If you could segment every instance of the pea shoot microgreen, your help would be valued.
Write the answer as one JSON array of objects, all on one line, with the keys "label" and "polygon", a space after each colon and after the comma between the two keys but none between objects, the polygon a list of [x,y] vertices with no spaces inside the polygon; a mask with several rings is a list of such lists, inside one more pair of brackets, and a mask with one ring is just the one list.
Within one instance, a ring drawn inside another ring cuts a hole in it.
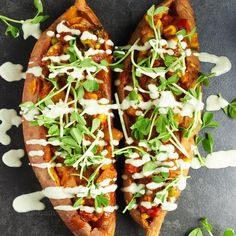
[{"label": "pea shoot microgreen", "polygon": [[191,42],[192,40],[193,35],[195,34],[197,30],[195,26],[191,31],[191,32],[187,34],[187,30],[185,29],[183,29],[177,32],[176,35],[181,35],[186,38]]},{"label": "pea shoot microgreen", "polygon": [[131,210],[136,206],[137,202],[137,198],[139,198],[145,194],[145,190],[144,189],[139,192],[135,193],[130,201],[122,212],[123,214],[128,210],[130,211]]},{"label": "pea shoot microgreen", "polygon": [[[210,224],[208,219],[206,218],[202,218],[200,221],[201,225],[200,226],[202,227],[198,227],[192,230],[188,235],[189,236],[203,236],[203,232],[202,229],[207,232],[209,236],[213,236],[214,235],[213,232],[213,228],[212,224]],[[231,228],[226,228],[223,234],[223,236],[235,236],[235,233],[233,229]]]},{"label": "pea shoot microgreen", "polygon": [[102,195],[98,195],[95,199],[95,207],[96,209],[108,206],[109,204],[109,199],[104,196],[104,194],[100,194]]},{"label": "pea shoot microgreen", "polygon": [[235,119],[236,119],[236,97],[234,100],[230,102],[228,106],[223,109],[226,115],[228,115],[230,118]]},{"label": "pea shoot microgreen", "polygon": [[202,122],[201,129],[210,128],[217,128],[219,125],[219,123],[213,120],[214,118],[214,114],[211,112],[205,112],[203,113]]},{"label": "pea shoot microgreen", "polygon": [[195,229],[191,231],[188,235],[189,236],[203,236],[203,234],[201,228],[195,228]]},{"label": "pea shoot microgreen", "polygon": [[37,14],[33,17],[35,18],[24,20],[18,20],[12,19],[6,16],[0,15],[0,20],[4,23],[5,23],[7,27],[5,31],[5,35],[10,35],[14,38],[15,38],[19,37],[20,33],[20,29],[14,25],[12,24],[17,24],[24,25],[25,23],[32,24],[37,24],[42,22],[46,20],[49,16],[40,14],[43,13],[43,5],[41,0],[34,0],[34,5],[37,11]]},{"label": "pea shoot microgreen", "polygon": [[223,236],[235,236],[235,231],[231,228],[226,228],[226,229],[223,234]]},{"label": "pea shoot microgreen", "polygon": [[209,133],[207,133],[206,132],[205,137],[202,141],[203,146],[204,150],[208,153],[212,153],[213,151],[214,140],[213,136]]},{"label": "pea shoot microgreen", "polygon": [[209,222],[207,218],[202,218],[200,221],[200,222],[204,229],[208,232],[210,236],[213,236],[212,231],[213,231],[213,227]]}]

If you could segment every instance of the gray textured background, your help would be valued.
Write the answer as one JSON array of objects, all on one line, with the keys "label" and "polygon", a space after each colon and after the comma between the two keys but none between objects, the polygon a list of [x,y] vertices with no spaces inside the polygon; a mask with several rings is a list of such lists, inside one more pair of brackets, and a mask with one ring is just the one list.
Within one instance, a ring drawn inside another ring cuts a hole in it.
[{"label": "gray textured background", "polygon": [[[236,230],[236,169],[231,168],[220,170],[208,170],[204,168],[198,170],[191,170],[191,178],[188,182],[188,187],[183,193],[177,210],[168,214],[162,229],[162,236],[182,236],[187,234],[191,229],[197,225],[199,218],[206,216],[215,224],[215,236],[222,235],[223,230],[229,226]],[[27,158],[23,158],[24,165],[20,168],[8,168],[0,161],[0,235],[9,236],[27,236],[31,235],[38,236],[71,235],[52,208],[48,200],[44,200],[47,206],[45,211],[20,214],[14,212],[11,205],[14,198],[21,194],[40,190],[40,187],[31,169],[27,164]],[[201,50],[227,56],[232,60],[233,68],[231,72],[221,77],[213,80],[209,88],[205,90],[205,98],[210,94],[221,93],[224,97],[230,100],[236,96],[236,69],[234,65],[236,61],[236,0],[192,0],[196,15],[201,46]],[[147,0],[87,0],[90,5],[99,17],[115,43],[121,45],[127,42],[132,32],[146,10],[154,3],[158,3],[161,1]],[[6,61],[10,61],[26,65],[35,40],[31,38],[25,41],[21,38],[15,40],[4,36],[4,26],[0,23],[0,65]],[[225,117],[222,112],[216,112],[216,119],[221,122],[221,127],[214,131],[216,145],[215,150],[224,150],[236,148],[236,122]],[[0,0],[0,13],[20,19],[25,19],[33,16],[34,10],[32,0],[23,0],[19,1],[9,0]],[[8,83],[0,78],[0,108],[17,108],[21,98],[23,82]],[[119,210],[118,216],[116,236],[139,236],[144,235],[143,230],[131,220],[128,215],[122,215]],[[72,4],[73,0],[46,0],[45,5],[45,13],[50,15],[50,19],[42,26],[43,30],[68,7]],[[23,148],[21,129],[13,128],[9,133],[13,139],[10,146],[0,146],[0,156],[11,148]],[[118,202],[122,209],[122,194],[118,194]],[[204,65],[202,70],[207,71],[209,67]]]}]

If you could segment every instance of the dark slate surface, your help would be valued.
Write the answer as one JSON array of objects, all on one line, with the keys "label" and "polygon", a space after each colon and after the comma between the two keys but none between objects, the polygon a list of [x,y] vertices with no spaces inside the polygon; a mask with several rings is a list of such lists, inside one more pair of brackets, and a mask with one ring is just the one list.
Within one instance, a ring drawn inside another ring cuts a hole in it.
[{"label": "dark slate surface", "polygon": [[[196,226],[199,218],[206,216],[215,224],[215,235],[222,235],[222,230],[231,225],[236,231],[236,170],[232,168],[220,170],[208,170],[203,168],[199,170],[191,170],[191,178],[188,182],[188,187],[183,193],[177,210],[168,214],[162,229],[161,236],[185,236],[189,230]],[[23,168],[8,168],[0,161],[0,236],[27,236],[31,235],[38,236],[62,236],[71,234],[53,210],[48,200],[44,199],[47,206],[45,211],[19,214],[12,209],[12,202],[15,197],[21,194],[40,190],[40,186],[31,169],[27,164],[27,158],[24,158]],[[227,56],[232,60],[233,68],[230,73],[213,80],[209,88],[205,90],[205,98],[210,94],[221,93],[224,97],[230,100],[236,96],[236,69],[234,65],[236,61],[236,0],[230,0],[225,1],[219,0],[192,0],[196,15],[201,46],[201,50]],[[90,5],[99,17],[115,43],[121,45],[127,42],[132,32],[146,10],[154,3],[159,3],[160,1],[148,0],[87,0]],[[4,36],[4,26],[0,23],[0,50],[1,54],[0,65],[6,61],[10,61],[26,65],[35,40],[31,38],[25,41],[21,38],[15,40]],[[216,112],[216,119],[222,123],[221,127],[214,132],[216,144],[215,150],[224,150],[236,148],[236,122],[225,117],[222,112]],[[34,8],[31,0],[16,1],[12,0],[0,0],[0,14],[5,14],[22,20],[33,16]],[[21,98],[23,82],[8,83],[0,78],[0,108],[17,108]],[[133,222],[129,215],[122,215],[119,210],[118,215],[116,236],[139,236],[144,235],[143,230]],[[54,19],[64,12],[73,2],[72,0],[47,0],[45,4],[45,12],[52,17],[42,26],[43,30],[52,23]],[[18,129],[13,128],[9,133],[13,139],[10,146],[0,146],[0,155],[12,148],[23,148],[22,128]],[[122,194],[118,194],[118,202],[122,209]],[[207,71],[209,67],[204,65],[202,70]]]}]

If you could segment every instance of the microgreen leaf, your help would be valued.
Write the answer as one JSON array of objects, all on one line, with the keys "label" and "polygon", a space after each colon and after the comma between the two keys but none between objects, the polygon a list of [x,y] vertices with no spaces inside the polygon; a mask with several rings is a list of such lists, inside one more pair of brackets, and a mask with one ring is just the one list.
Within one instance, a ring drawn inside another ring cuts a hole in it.
[{"label": "microgreen leaf", "polygon": [[104,196],[104,194],[100,194],[102,195],[96,196],[95,201],[95,206],[96,210],[98,208],[105,207],[109,205],[109,199]]},{"label": "microgreen leaf", "polygon": [[179,31],[175,34],[177,35],[181,35],[185,37],[187,33],[186,29],[183,29]]},{"label": "microgreen leaf", "polygon": [[130,92],[128,96],[129,99],[132,100],[138,100],[138,96],[139,98],[137,91],[133,90],[135,91]]},{"label": "microgreen leaf", "polygon": [[153,5],[148,9],[147,14],[147,15],[152,17],[153,15],[154,17],[155,11],[155,5]]},{"label": "microgreen leaf", "polygon": [[235,236],[235,233],[233,229],[231,228],[227,228],[224,232],[223,236]]},{"label": "microgreen leaf", "polygon": [[203,120],[202,126],[201,124],[201,129],[208,128],[215,128],[219,126],[219,123],[215,121],[213,121],[214,115],[213,113],[209,112],[205,112],[203,115],[202,122]]},{"label": "microgreen leaf", "polygon": [[91,133],[93,133],[99,128],[100,124],[101,123],[99,118],[94,118],[96,119],[93,119],[91,131]]},{"label": "microgreen leaf", "polygon": [[160,133],[166,132],[166,126],[169,122],[168,123],[167,116],[162,114],[161,114],[159,118],[156,123],[156,130],[159,134]]},{"label": "microgreen leaf", "polygon": [[169,8],[165,6],[161,6],[159,7],[154,11],[154,15],[157,15],[161,13],[165,12],[169,10]]},{"label": "microgreen leaf", "polygon": [[167,54],[164,59],[164,62],[167,67],[171,66],[178,58],[174,56],[172,56]]},{"label": "microgreen leaf", "polygon": [[122,213],[124,214],[128,209],[129,211],[133,209],[133,208],[136,204],[137,202],[134,196],[132,199],[125,208]]},{"label": "microgreen leaf", "polygon": [[78,97],[78,99],[82,99],[84,97],[85,91],[84,93],[84,89],[81,85],[81,87],[79,87],[77,95]]},{"label": "microgreen leaf", "polygon": [[10,35],[15,38],[17,38],[19,36],[19,32],[20,32],[18,28],[14,26],[10,25],[9,25],[6,30],[5,33],[5,35]]},{"label": "microgreen leaf", "polygon": [[151,145],[152,149],[156,149],[162,145],[161,141],[157,138],[153,138],[155,139],[151,139],[148,143]]},{"label": "microgreen leaf", "polygon": [[43,16],[37,16],[31,20],[29,21],[34,24],[35,24],[43,22],[49,18],[49,16],[47,15]]},{"label": "microgreen leaf", "polygon": [[201,223],[205,230],[212,235],[212,232],[213,228],[211,224],[209,223],[207,218],[204,218],[200,220]]},{"label": "microgreen leaf", "polygon": [[236,119],[236,99],[235,99],[231,102],[230,103],[224,110],[227,115],[231,118]]},{"label": "microgreen leaf", "polygon": [[155,183],[161,183],[165,181],[166,181],[167,177],[168,179],[168,174],[166,178],[166,175],[162,176],[153,176],[152,179]]},{"label": "microgreen leaf", "polygon": [[199,136],[196,136],[195,139],[195,145],[197,146],[202,142],[203,138]]},{"label": "microgreen leaf", "polygon": [[34,0],[34,5],[37,10],[38,13],[42,13],[43,11],[43,5],[41,0]]},{"label": "microgreen leaf", "polygon": [[151,125],[151,120],[147,118],[145,118],[141,116],[136,120],[136,121],[133,126],[131,126],[132,133],[134,137],[138,140],[140,140],[144,138],[144,136],[149,134],[149,132]]},{"label": "microgreen leaf", "polygon": [[83,82],[83,85],[86,90],[86,91],[91,92],[97,91],[99,89],[99,85],[97,81],[95,80],[85,80],[87,81]]},{"label": "microgreen leaf", "polygon": [[195,86],[195,87],[201,84],[204,84],[202,85],[208,86],[209,84],[209,79],[215,76],[215,73],[206,74],[202,73],[201,74],[198,78]]},{"label": "microgreen leaf", "polygon": [[188,235],[189,236],[203,236],[202,230],[199,228],[195,228],[195,229],[191,231]]},{"label": "microgreen leaf", "polygon": [[146,163],[143,167],[143,172],[147,172],[155,170],[157,168],[157,164],[154,162],[150,162]]},{"label": "microgreen leaf", "polygon": [[169,177],[169,173],[167,172],[161,172],[162,177],[166,179]]},{"label": "microgreen leaf", "polygon": [[172,76],[167,79],[167,85],[171,84],[176,83],[178,82],[180,78],[176,75],[174,75]]},{"label": "microgreen leaf", "polygon": [[66,136],[68,137],[64,137],[60,140],[64,143],[63,144],[72,148],[78,148],[78,144],[77,143],[72,137]]},{"label": "microgreen leaf", "polygon": [[83,201],[83,198],[78,198],[75,202],[73,206],[75,208],[81,205]]},{"label": "microgreen leaf", "polygon": [[191,43],[193,35],[196,33],[196,27],[194,27],[189,34],[188,34],[184,37],[188,38],[188,39]]},{"label": "microgreen leaf", "polygon": [[70,131],[70,133],[74,140],[77,140],[75,141],[79,144],[77,145],[80,145],[83,139],[83,135],[81,131],[77,128],[73,127]]},{"label": "microgreen leaf", "polygon": [[165,202],[167,197],[168,197],[168,191],[164,189],[165,190],[162,190],[156,193],[156,194],[155,198],[159,199],[163,204]]},{"label": "microgreen leaf", "polygon": [[50,136],[55,136],[59,135],[59,129],[57,125],[53,125],[49,128],[48,133]]},{"label": "microgreen leaf", "polygon": [[104,66],[108,66],[109,65],[108,61],[104,60],[102,60],[101,59],[100,64]]},{"label": "microgreen leaf", "polygon": [[211,153],[212,153],[213,150],[214,140],[213,136],[209,133],[207,133],[206,132],[205,137],[202,141],[203,147],[206,152]]}]

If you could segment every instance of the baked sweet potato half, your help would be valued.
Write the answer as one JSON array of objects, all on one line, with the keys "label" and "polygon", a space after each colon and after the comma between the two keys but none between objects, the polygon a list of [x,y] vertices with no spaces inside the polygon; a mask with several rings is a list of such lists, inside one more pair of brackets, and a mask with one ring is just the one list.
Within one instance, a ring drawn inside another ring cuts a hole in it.
[{"label": "baked sweet potato half", "polygon": [[188,0],[167,0],[158,6],[154,6],[149,9],[135,31],[127,47],[116,48],[114,55],[116,55],[116,71],[120,71],[118,82],[118,96],[117,100],[121,106],[120,115],[127,146],[118,152],[125,155],[124,188],[124,195],[127,206],[125,210],[130,210],[131,217],[145,228],[149,236],[158,235],[167,211],[175,210],[177,206],[176,201],[181,191],[185,188],[188,172],[194,149],[194,139],[198,131],[199,124],[201,120],[201,111],[203,107],[201,86],[198,79],[199,75],[199,60],[193,53],[198,51],[198,42],[193,11]]},{"label": "baked sweet potato half", "polygon": [[24,88],[22,106],[24,139],[30,162],[39,181],[42,186],[45,196],[49,197],[55,209],[74,235],[114,235],[116,215],[116,202],[115,191],[117,187],[116,182],[117,173],[114,165],[113,150],[122,137],[121,133],[112,126],[111,84],[111,78],[110,69],[102,64],[101,60],[112,61],[112,50],[113,44],[94,13],[88,6],[84,0],[77,0],[74,5],[53,23],[41,36],[35,46],[31,55]]}]

